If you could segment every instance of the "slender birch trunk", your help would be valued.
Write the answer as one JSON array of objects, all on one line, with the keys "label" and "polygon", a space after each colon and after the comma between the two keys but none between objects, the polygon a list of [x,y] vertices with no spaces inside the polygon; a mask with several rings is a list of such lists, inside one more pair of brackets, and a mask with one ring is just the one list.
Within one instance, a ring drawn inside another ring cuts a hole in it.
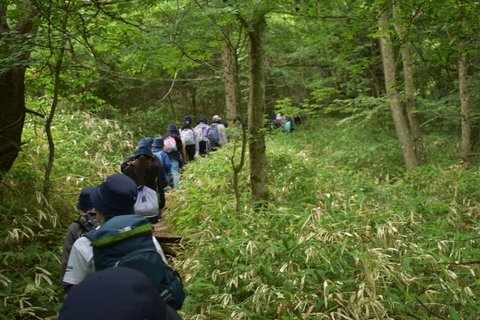
[{"label": "slender birch trunk", "polygon": [[221,48],[223,71],[225,91],[226,117],[229,123],[233,123],[237,115],[237,105],[235,80],[234,73],[232,65],[232,57],[230,48],[227,45]]},{"label": "slender birch trunk", "polygon": [[406,109],[414,144],[415,152],[419,166],[427,163],[427,158],[424,143],[421,132],[420,126],[420,122],[415,112],[416,110],[415,89],[413,78],[413,70],[410,49],[410,45],[405,36],[406,31],[401,22],[399,22],[397,13],[398,7],[394,5],[393,9],[396,22],[395,22],[394,26],[401,40],[402,44],[400,52],[402,56],[404,76],[406,97]]},{"label": "slender birch trunk", "polygon": [[380,15],[379,20],[380,42],[385,78],[386,91],[389,102],[396,133],[400,144],[406,166],[408,170],[411,170],[418,166],[418,162],[416,157],[414,148],[410,136],[407,124],[395,86],[395,62],[393,45],[390,39],[391,35],[388,28],[388,11],[379,11]]},{"label": "slender birch trunk", "polygon": [[[469,162],[469,157],[471,150],[471,129],[469,103],[469,90],[467,81],[468,79],[467,51],[466,36],[462,34],[459,39],[459,45],[460,47],[458,60],[459,80],[459,86],[461,106],[461,116],[462,138],[462,158],[465,162]],[[458,8],[460,9],[459,17],[462,29],[462,30],[466,30],[467,26],[467,18],[462,8]]]}]

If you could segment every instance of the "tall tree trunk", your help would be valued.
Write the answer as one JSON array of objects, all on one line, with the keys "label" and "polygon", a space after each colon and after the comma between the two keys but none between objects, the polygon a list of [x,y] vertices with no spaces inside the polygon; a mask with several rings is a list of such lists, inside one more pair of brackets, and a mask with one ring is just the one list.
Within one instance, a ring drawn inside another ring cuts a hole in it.
[{"label": "tall tree trunk", "polygon": [[[459,47],[460,47],[458,60],[459,80],[459,86],[461,106],[462,147],[462,158],[465,162],[469,162],[469,156],[471,149],[471,126],[470,121],[469,98],[469,90],[467,82],[468,78],[467,67],[467,51],[466,36],[462,34],[459,39]],[[467,18],[462,7],[460,7],[459,19],[461,24],[462,30],[466,30],[467,26]]]},{"label": "tall tree trunk", "polygon": [[189,106],[188,98],[188,94],[189,90],[187,86],[187,84],[186,82],[182,84],[181,89],[181,95],[182,93],[181,100],[181,112],[183,116],[189,115],[188,114],[188,104]]},{"label": "tall tree trunk", "polygon": [[189,115],[193,115],[193,116],[197,114],[196,96],[196,87],[193,87],[191,91],[192,96],[191,101],[192,107],[191,114]]},{"label": "tall tree trunk", "polygon": [[249,70],[249,93],[248,116],[248,129],[250,137],[249,149],[250,163],[250,181],[252,197],[252,201],[255,207],[264,202],[269,201],[268,182],[265,136],[261,130],[264,125],[265,103],[265,53],[264,42],[266,23],[265,16],[262,14],[256,18],[248,30]]},{"label": "tall tree trunk", "polygon": [[387,95],[388,98],[397,136],[400,144],[406,166],[408,170],[413,169],[418,166],[418,163],[412,141],[411,142],[407,123],[398,97],[398,93],[395,87],[395,62],[393,45],[390,39],[390,34],[388,28],[388,12],[384,10],[380,12],[379,22],[380,42],[385,78],[385,82]]},{"label": "tall tree trunk", "polygon": [[235,52],[233,53],[234,57],[233,61],[234,69],[234,76],[236,100],[237,104],[236,109],[236,116],[239,116],[241,121],[236,124],[239,125],[244,122],[245,122],[245,119],[247,112],[245,112],[245,108],[243,104],[241,83],[239,73],[240,75],[240,67],[239,58],[238,54]]},{"label": "tall tree trunk", "polygon": [[227,45],[221,48],[223,70],[223,74],[225,86],[225,92],[226,114],[226,118],[229,123],[233,123],[234,119],[236,118],[237,114],[236,105],[237,107],[236,90],[234,74],[232,63],[232,57],[230,47]]},{"label": "tall tree trunk", "polygon": [[[0,73],[0,155],[0,181],[3,174],[10,170],[16,159],[21,148],[21,138],[24,124],[26,108],[25,105],[24,79],[26,70],[22,64],[30,55],[30,51],[20,51],[18,43],[12,43],[16,37],[14,36],[12,41],[12,31],[8,25],[11,21],[7,20],[7,1],[0,3],[0,41],[4,41],[0,46],[0,56],[17,56],[15,64],[9,68],[5,65],[3,68],[8,68],[7,71]],[[15,34],[21,36],[32,31],[33,27],[33,18],[37,12],[25,2],[23,20],[19,20],[15,26]],[[27,48],[31,46],[26,44]]]},{"label": "tall tree trunk", "polygon": [[413,72],[410,49],[410,45],[405,36],[406,31],[400,21],[397,13],[398,7],[394,5],[393,9],[396,22],[394,25],[401,40],[402,44],[400,52],[402,56],[404,75],[406,98],[406,109],[414,144],[415,152],[419,166],[427,163],[427,157],[420,127],[420,123],[416,114],[415,113],[416,110],[415,89],[413,78]]},{"label": "tall tree trunk", "polygon": [[0,153],[3,155],[0,158],[0,173],[5,173],[9,171],[16,159],[21,148],[21,138],[24,124],[25,116],[24,87],[24,82],[25,68],[21,67],[15,67],[4,73],[0,74]]}]

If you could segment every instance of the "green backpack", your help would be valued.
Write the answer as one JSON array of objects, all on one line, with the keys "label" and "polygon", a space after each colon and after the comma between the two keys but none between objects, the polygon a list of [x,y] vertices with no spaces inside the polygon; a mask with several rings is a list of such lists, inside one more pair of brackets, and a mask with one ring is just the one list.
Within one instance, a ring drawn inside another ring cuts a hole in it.
[{"label": "green backpack", "polygon": [[95,268],[97,272],[112,267],[126,267],[135,269],[145,274],[156,288],[165,302],[177,310],[181,308],[185,298],[185,294],[179,273],[173,270],[166,264],[157,250],[153,241],[152,234],[153,226],[145,217],[138,215],[121,215],[105,219],[99,229],[93,230],[85,235],[92,243]]}]

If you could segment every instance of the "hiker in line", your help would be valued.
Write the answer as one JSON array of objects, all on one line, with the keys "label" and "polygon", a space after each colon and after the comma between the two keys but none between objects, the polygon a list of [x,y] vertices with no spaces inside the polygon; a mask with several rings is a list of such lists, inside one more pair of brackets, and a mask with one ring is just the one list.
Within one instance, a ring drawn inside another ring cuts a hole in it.
[{"label": "hiker in line", "polygon": [[134,160],[128,162],[126,168],[124,165],[122,172],[134,180],[138,186],[146,186],[156,191],[158,198],[159,211],[157,215],[147,219],[153,224],[157,223],[159,219],[162,219],[161,213],[165,205],[165,198],[164,189],[167,185],[165,178],[165,174],[163,166],[159,157],[155,156],[149,146],[144,146],[142,145],[135,150],[134,156]]},{"label": "hiker in line", "polygon": [[[137,184],[132,179],[125,175],[121,174],[113,174],[106,179],[103,183],[91,190],[90,197],[96,211],[96,216],[100,226],[97,230],[101,230],[103,224],[110,219],[118,216],[129,215],[135,215],[134,207],[138,193]],[[76,240],[72,247],[63,281],[66,285],[65,289],[68,292],[72,287],[77,285],[90,273],[95,271],[93,256],[93,248],[91,245],[91,241],[88,237],[84,236]],[[157,251],[160,255],[165,263],[168,264],[162,248],[156,239],[152,237]]]},{"label": "hiker in line", "polygon": [[[151,137],[148,137],[144,138],[147,144],[151,146],[153,143],[154,139]],[[147,145],[146,143],[145,145]]]},{"label": "hiker in line", "polygon": [[211,131],[210,129],[211,134],[209,137],[211,144],[211,149],[214,150],[214,148],[220,147],[225,144],[228,140],[225,131],[225,126],[219,121],[221,121],[221,117],[217,115],[214,115],[212,119],[212,123],[210,127]]},{"label": "hiker in line", "polygon": [[163,301],[155,287],[150,282],[148,278],[142,273],[134,269],[122,267],[110,268],[90,274],[74,288],[70,292],[67,296],[57,318],[59,320],[142,320],[146,319],[153,320],[181,320],[181,318],[175,310]]},{"label": "hiker in line", "polygon": [[277,126],[278,128],[283,126],[286,123],[287,119],[286,117],[281,115],[282,114],[277,114],[276,117]]},{"label": "hiker in line", "polygon": [[206,125],[207,121],[206,117],[201,117],[199,118],[199,122],[195,128],[196,129],[194,129],[196,137],[198,142],[199,140],[199,155],[202,156],[208,155],[208,153],[210,149],[210,139],[209,141],[208,137],[210,134],[210,126]]},{"label": "hiker in line", "polygon": [[180,131],[180,136],[184,142],[184,146],[186,151],[187,161],[193,161],[199,153],[199,143],[196,138],[194,130],[192,126],[193,119],[189,116],[184,116],[184,123]]},{"label": "hiker in line", "polygon": [[86,187],[81,190],[76,208],[84,212],[80,215],[78,219],[73,222],[69,227],[67,231],[63,249],[61,263],[60,280],[63,280],[72,246],[77,239],[86,233],[96,228],[99,224],[96,218],[96,213],[93,204],[90,199],[90,192],[96,188],[92,186],[90,187]]},{"label": "hiker in line", "polygon": [[276,119],[278,125],[276,126],[279,128],[283,128],[283,130],[288,132],[293,131],[292,122],[293,118],[291,116],[288,120],[287,117],[280,115],[282,114],[277,114]]},{"label": "hiker in line", "polygon": [[[121,168],[122,173],[128,165],[128,163],[135,160],[135,154],[132,154],[125,159],[120,166]],[[149,137],[138,140],[137,148],[142,146],[146,146],[150,148],[151,148],[152,144],[150,141]]]},{"label": "hiker in line", "polygon": [[167,190],[170,183],[171,165],[170,159],[169,158],[167,154],[163,151],[164,143],[162,138],[160,137],[156,137],[158,138],[155,138],[153,143],[151,147],[152,148],[152,152],[161,160],[164,170],[165,174],[165,179],[167,184],[167,188],[164,189]]},{"label": "hiker in line", "polygon": [[[128,165],[128,163],[135,160],[135,154],[132,154],[126,158],[121,164],[120,166],[122,173],[124,170]],[[149,137],[138,140],[137,148],[142,146],[146,146],[151,147],[152,143]]]},{"label": "hiker in line", "polygon": [[184,151],[184,147],[178,131],[176,125],[172,124],[167,126],[167,130],[162,138],[164,142],[164,150],[167,154],[170,160],[171,164],[171,168],[173,180],[173,187],[177,190],[179,186],[180,174],[180,168],[184,165],[185,153],[182,161],[181,153],[185,152]]}]

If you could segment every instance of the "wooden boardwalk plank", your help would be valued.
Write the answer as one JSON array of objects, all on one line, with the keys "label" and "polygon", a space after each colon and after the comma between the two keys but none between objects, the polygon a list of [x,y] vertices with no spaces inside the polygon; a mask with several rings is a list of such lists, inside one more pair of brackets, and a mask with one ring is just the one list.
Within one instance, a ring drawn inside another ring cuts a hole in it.
[{"label": "wooden boardwalk plank", "polygon": [[154,229],[153,234],[160,244],[162,248],[166,255],[176,256],[181,249],[180,244],[182,237],[169,231],[167,226],[164,220],[163,220],[154,225]]}]

